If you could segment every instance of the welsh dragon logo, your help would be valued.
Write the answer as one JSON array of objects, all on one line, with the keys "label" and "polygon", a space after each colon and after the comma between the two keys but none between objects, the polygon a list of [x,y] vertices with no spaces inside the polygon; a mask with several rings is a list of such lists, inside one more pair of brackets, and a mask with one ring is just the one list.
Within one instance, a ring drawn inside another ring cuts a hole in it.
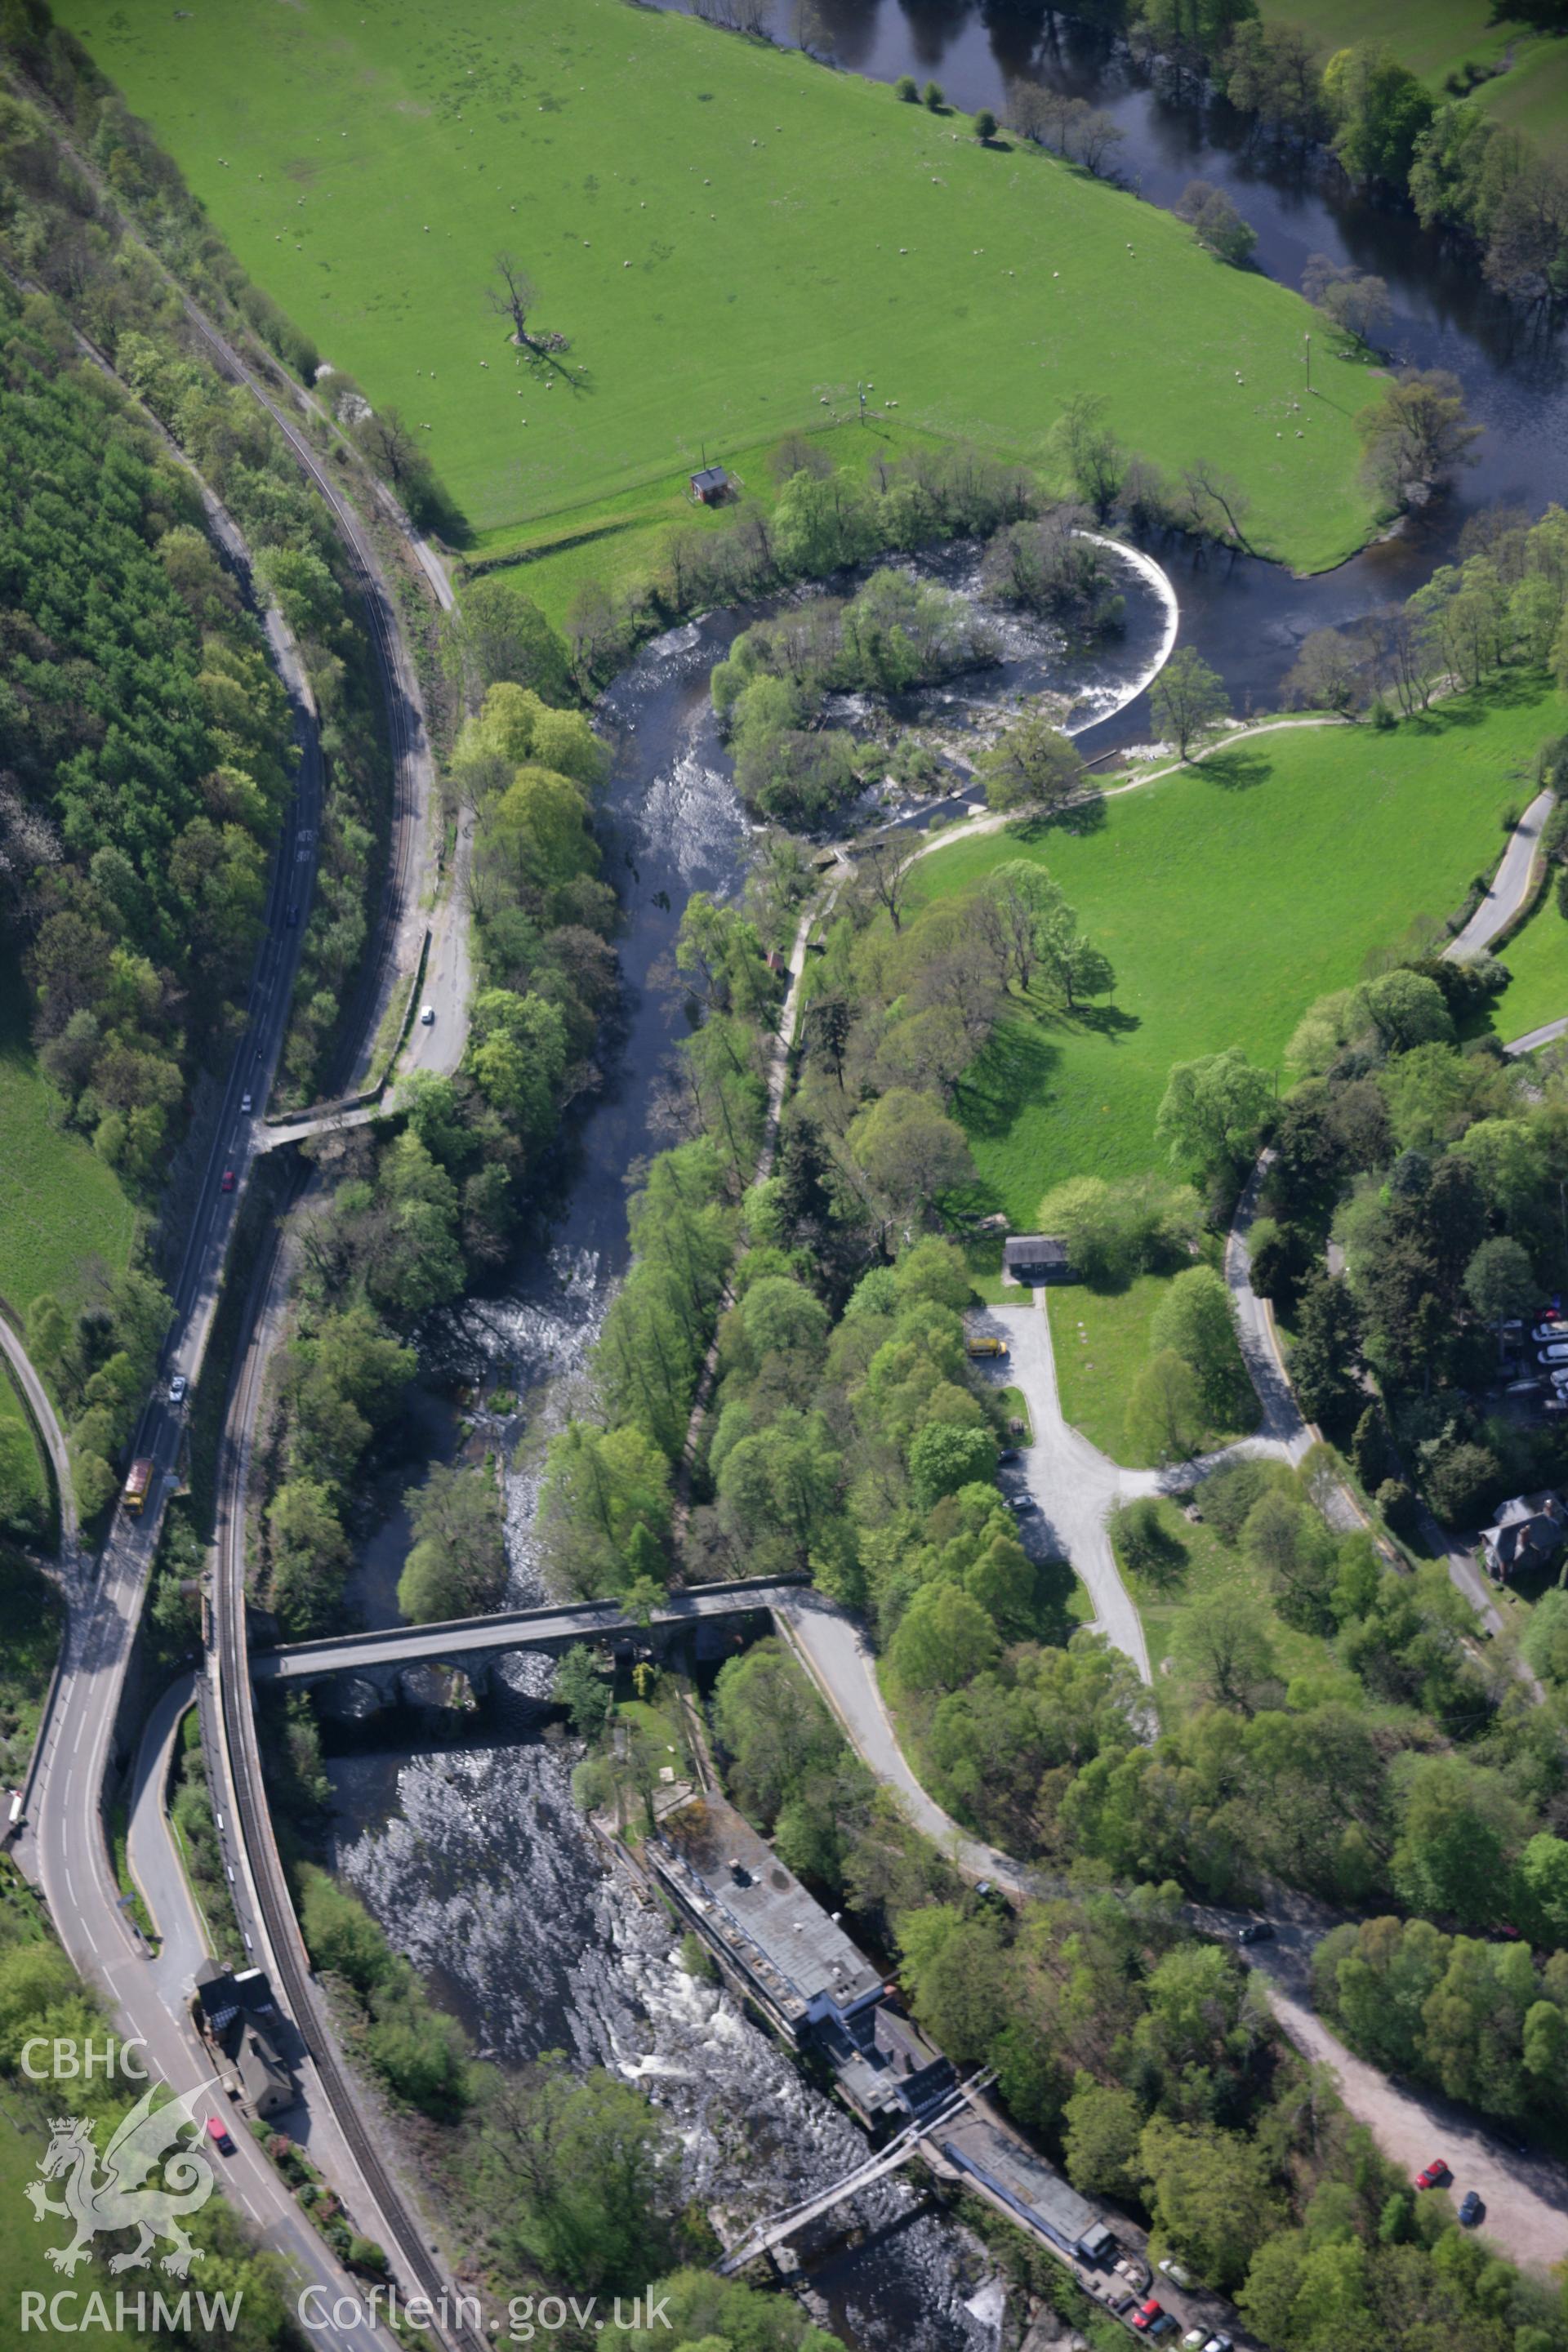
[{"label": "welsh dragon logo", "polygon": [[[45,2249],[49,2262],[69,2276],[87,2257],[97,2235],[131,2228],[139,2232],[135,2245],[110,2259],[111,2273],[149,2265],[155,2242],[167,2239],[172,2250],[162,2259],[162,2270],[184,2279],[193,2260],[204,2256],[182,2228],[182,2218],[201,2209],[214,2190],[214,2168],[196,2147],[177,2145],[181,2132],[195,2123],[184,2100],[174,2097],[153,2108],[154,2084],[119,2125],[100,2164],[89,2121],[75,2116],[53,2121],[49,2144],[37,2167],[43,2179],[27,2183],[26,2192],[37,2221],[55,2214],[73,2222],[75,2234],[68,2244]],[[45,2183],[63,2179],[63,2200],[49,2197]],[[161,2165],[165,2186],[145,2185]]]}]

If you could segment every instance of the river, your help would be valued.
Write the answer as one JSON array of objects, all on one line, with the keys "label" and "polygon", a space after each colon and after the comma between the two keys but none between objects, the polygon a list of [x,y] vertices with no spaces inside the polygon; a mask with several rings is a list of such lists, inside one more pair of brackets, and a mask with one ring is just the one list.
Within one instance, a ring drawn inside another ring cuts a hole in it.
[{"label": "river", "polygon": [[[518,2059],[556,2047],[637,2078],[676,2122],[692,2197],[746,2208],[777,2206],[849,2167],[864,2144],[857,2131],[721,1994],[679,1969],[667,1924],[600,1868],[570,1801],[571,1743],[539,1727],[549,1667],[521,1659],[510,1670],[516,1697],[482,1744],[441,1749],[405,1721],[397,1745],[334,1754],[334,1860],[487,2050]],[[1390,283],[1396,355],[1458,373],[1485,432],[1480,463],[1429,520],[1328,575],[1304,582],[1254,561],[1156,549],[1180,596],[1182,634],[1223,672],[1238,709],[1270,699],[1301,635],[1405,593],[1452,550],[1466,515],[1500,497],[1531,507],[1568,495],[1568,401],[1560,337],[1522,327],[1409,218],[1357,199],[1329,168],[1271,160],[1225,108],[1170,105],[1093,36],[1024,5],[982,12],[957,0],[812,0],[811,42],[842,67],[885,78],[935,75],[960,107],[998,106],[1007,80],[1030,70],[1109,108],[1126,130],[1123,174],[1151,200],[1168,204],[1193,175],[1226,185],[1258,231],[1258,265],[1292,285],[1313,250],[1378,270]],[[604,698],[601,718],[617,755],[601,833],[624,906],[626,1017],[601,1094],[581,1122],[560,1214],[512,1269],[504,1291],[442,1321],[424,1344],[427,1380],[515,1389],[521,1409],[498,1434],[529,1436],[526,1459],[582,1392],[584,1362],[625,1263],[627,1181],[659,1140],[653,1117],[657,1075],[686,1018],[670,959],[681,909],[693,889],[732,895],[742,882],[749,833],[708,708],[706,677],[748,615],[717,614],[657,641]],[[985,2271],[976,2244],[895,2184],[878,2191],[867,2243],[815,2269],[809,2291],[822,2317],[866,2352],[988,2352],[997,2338],[995,2308],[966,2309]],[[1141,681],[1152,670],[1171,618],[1148,583],[1131,578],[1127,638],[1091,662],[1066,658],[1047,633],[1009,627],[1002,669],[952,689],[954,717],[1047,683],[1084,692],[1073,722],[1088,751],[1151,732]],[[507,1483],[512,1598],[537,1596],[537,1471],[514,1468]],[[403,1540],[395,1518],[369,1550],[355,1596],[370,1618],[387,1616]],[[450,1444],[450,1416],[425,1402],[415,1435],[427,1457]],[[960,550],[941,560],[938,575],[962,582],[968,560]]]},{"label": "river", "polygon": [[[329,1738],[335,1810],[333,1859],[487,2052],[520,2059],[558,2047],[638,2079],[678,2123],[691,2197],[763,2210],[783,2205],[851,2168],[864,2137],[722,1994],[679,1968],[668,1923],[603,1871],[570,1799],[574,1744],[540,1727],[549,1663],[519,1657],[507,1668],[513,1701],[490,1713],[482,1744],[436,1745],[413,1717],[388,1727],[390,1744],[347,1734]],[[599,718],[617,753],[600,831],[626,913],[618,942],[627,1016],[604,1090],[580,1124],[564,1203],[543,1246],[524,1252],[500,1296],[470,1302],[422,1334],[423,1381],[407,1435],[416,1458],[449,1450],[450,1419],[433,1400],[441,1382],[513,1389],[521,1408],[496,1434],[530,1440],[508,1477],[509,1599],[521,1606],[542,1592],[535,1544],[538,1443],[582,1395],[584,1365],[626,1261],[627,1177],[661,1141],[653,1121],[657,1073],[685,1024],[671,953],[682,908],[694,889],[732,896],[742,881],[751,831],[711,717],[707,677],[749,614],[730,612],[677,630],[650,646],[605,698]],[[871,2192],[861,2209],[873,2229],[864,2247],[814,2268],[810,2290],[826,2321],[868,2352],[985,2352],[997,2335],[993,2304],[967,2311],[986,2267],[975,2242],[921,2207],[917,2189],[896,2182]],[[1168,589],[1125,560],[1126,629],[1090,653],[1071,653],[1050,627],[1003,617],[999,664],[920,700],[923,719],[967,726],[999,700],[1047,688],[1072,697],[1074,727],[1093,733],[1132,698],[1167,649],[1174,616]],[[353,1596],[367,1618],[387,1621],[406,1527],[397,1513],[371,1544]],[[961,586],[975,583],[974,555],[952,549],[921,568]]]}]

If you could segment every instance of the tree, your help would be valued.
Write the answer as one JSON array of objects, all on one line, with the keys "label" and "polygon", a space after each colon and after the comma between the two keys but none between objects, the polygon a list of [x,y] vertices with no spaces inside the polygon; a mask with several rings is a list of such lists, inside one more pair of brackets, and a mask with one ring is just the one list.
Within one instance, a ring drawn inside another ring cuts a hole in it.
[{"label": "tree", "polygon": [[1237,268],[1249,257],[1257,243],[1257,233],[1226,192],[1199,178],[1188,182],[1175,207],[1178,216],[1190,223],[1200,243],[1218,258]]},{"label": "tree", "polygon": [[1461,467],[1477,462],[1473,446],[1483,429],[1468,420],[1462,386],[1456,376],[1445,370],[1406,371],[1359,412],[1354,422],[1363,447],[1363,473],[1373,488],[1400,509],[1422,501],[1432,488]]},{"label": "tree", "polygon": [[1179,1538],[1169,1529],[1157,1497],[1146,1495],[1116,1508],[1110,1522],[1117,1551],[1135,1573],[1159,1587],[1170,1584],[1187,1565],[1187,1556]]},{"label": "tree", "polygon": [[340,1602],[342,1579],[353,1558],[348,1540],[335,1510],[331,1490],[320,1481],[300,1477],[279,1486],[268,1510],[273,1602],[289,1638],[309,1638],[329,1628]]},{"label": "tree", "polygon": [[887,913],[895,934],[900,931],[913,876],[909,852],[902,840],[882,839],[869,843],[856,856],[856,871],[872,899]]},{"label": "tree", "polygon": [[900,1680],[914,1689],[949,1691],[957,1690],[994,1663],[1001,1646],[996,1629],[985,1609],[964,1590],[943,1580],[922,1585],[912,1597],[889,1646],[889,1663]]},{"label": "tree", "polygon": [[1274,131],[1299,140],[1315,140],[1322,134],[1326,111],[1319,57],[1310,34],[1295,25],[1252,21],[1239,23],[1224,60],[1225,88],[1230,102],[1241,111],[1252,113]]},{"label": "tree", "polygon": [[519,345],[532,348],[527,330],[527,317],[538,301],[538,290],[534,281],[515,254],[504,248],[494,255],[491,281],[486,288],[486,299],[492,312],[511,320],[513,341]]},{"label": "tree", "polygon": [[945,102],[942,86],[933,79],[927,79],[921,93],[922,104],[932,112],[942,111]]},{"label": "tree", "polygon": [[395,487],[401,488],[411,472],[423,469],[425,460],[416,436],[395,405],[370,411],[355,425],[354,437],[375,468],[385,475]]},{"label": "tree", "polygon": [[496,2213],[502,2259],[536,2265],[569,2288],[609,2294],[656,2274],[670,2246],[669,2213],[677,2185],[668,2127],[640,2093],[598,2068],[581,2074],[556,2053],[517,2072],[498,2072],[488,2088],[480,2127],[479,2188]]},{"label": "tree", "polygon": [[604,1734],[615,1706],[613,1683],[605,1676],[594,1652],[584,1644],[574,1644],[564,1653],[557,1665],[552,1695],[557,1704],[566,1708],[574,1730],[582,1737],[594,1741]]},{"label": "tree", "polygon": [[1118,2085],[1102,2086],[1089,2074],[1080,2071],[1064,2110],[1066,2168],[1072,2185],[1082,2192],[1135,2200],[1141,2191],[1142,2175],[1138,2153],[1142,2117],[1132,2094]]},{"label": "tree", "polygon": [[989,109],[981,109],[973,117],[972,127],[974,138],[982,143],[989,143],[995,139],[998,126],[995,115]]},{"label": "tree", "polygon": [[1106,520],[1113,511],[1126,470],[1126,453],[1105,422],[1108,403],[1103,395],[1082,391],[1073,395],[1051,433],[1051,441],[1064,455],[1079,494],[1100,521]]},{"label": "tree", "polygon": [[996,1441],[989,1428],[963,1427],[938,1421],[917,1432],[910,1444],[908,1459],[915,1498],[921,1508],[928,1508],[944,1495],[953,1493],[971,1483],[989,1483],[994,1478],[997,1453]]},{"label": "tree", "polygon": [[1156,1118],[1156,1136],[1166,1144],[1172,1161],[1199,1178],[1233,1179],[1251,1155],[1273,1102],[1273,1087],[1268,1074],[1251,1066],[1238,1047],[1173,1066]]},{"label": "tree", "polygon": [[1083,788],[1083,761],[1070,740],[1038,712],[1031,712],[1008,730],[975,761],[975,774],[984,786],[988,805],[994,809],[1047,810],[1070,799]]},{"label": "tree", "polygon": [[1289,1355],[1290,1372],[1305,1417],[1333,1432],[1343,1432],[1352,1426],[1365,1402],[1360,1378],[1363,1361],[1360,1320],[1347,1283],[1321,1271],[1310,1278],[1300,1292],[1296,1338]]},{"label": "tree", "polygon": [[1350,177],[1359,181],[1378,180],[1403,195],[1407,188],[1417,143],[1436,112],[1436,104],[1415,75],[1400,63],[1388,44],[1367,42],[1336,51],[1323,71],[1324,92],[1338,124],[1333,147]]},{"label": "tree", "polygon": [[539,1515],[553,1567],[563,1588],[584,1597],[622,1592],[631,1580],[627,1563],[634,1532],[640,1528],[659,1545],[668,1533],[669,1514],[669,1465],[639,1429],[627,1427],[608,1431],[574,1420],[550,1441]]},{"label": "tree", "polygon": [[1197,1381],[1189,1363],[1169,1348],[1154,1354],[1139,1369],[1129,1391],[1126,1416],[1129,1442],[1137,1450],[1152,1453],[1162,1462],[1186,1458],[1195,1450],[1203,1428]]},{"label": "tree", "polygon": [[898,78],[892,85],[893,93],[899,101],[909,104],[918,103],[920,97],[919,88],[913,77],[906,74]]},{"label": "tree", "polygon": [[1128,135],[1126,131],[1107,110],[1094,107],[1080,100],[1073,104],[1067,121],[1064,151],[1097,177]]},{"label": "tree", "polygon": [[1302,291],[1307,299],[1343,331],[1363,341],[1389,320],[1391,308],[1386,283],[1381,277],[1334,262],[1329,256],[1315,254],[1310,256],[1302,275]]},{"label": "tree", "polygon": [[1271,2185],[1269,2155],[1263,2147],[1208,2125],[1184,2126],[1156,2117],[1142,2129],[1140,2157],[1157,2224],[1174,2251],[1193,2265],[1205,2282],[1226,2292],[1243,2279],[1254,2252],[1282,2225],[1282,2203]]},{"label": "tree", "polygon": [[1483,1321],[1495,1325],[1527,1313],[1536,1295],[1537,1286],[1528,1253],[1510,1234],[1489,1237],[1473,1255],[1465,1271],[1465,1288],[1471,1304]]},{"label": "tree", "polygon": [[1294,705],[1333,710],[1349,720],[1366,701],[1364,655],[1337,627],[1312,630],[1303,641],[1296,660],[1283,681],[1286,698]]},{"label": "tree", "polygon": [[1233,1304],[1224,1278],[1211,1266],[1197,1265],[1178,1274],[1156,1309],[1150,1327],[1150,1345],[1154,1349],[1173,1349],[1187,1362],[1195,1377],[1203,1408],[1212,1428],[1244,1427],[1253,1400],[1237,1340]]},{"label": "tree", "polygon": [[500,1599],[506,1575],[503,1504],[493,1471],[487,1466],[465,1467],[434,1464],[424,1485],[408,1488],[404,1496],[415,1538],[398,1584],[398,1606],[409,1622],[427,1622],[468,1616],[494,1608]]},{"label": "tree", "polygon": [[753,1549],[771,1545],[781,1566],[806,1566],[818,1539],[829,1529],[837,1511],[841,1456],[832,1448],[824,1419],[784,1406],[765,1424],[741,1437],[727,1453],[715,1480],[723,1523]]},{"label": "tree", "polygon": [[[514,583],[500,577],[481,577],[465,588],[455,630],[485,688],[505,681],[532,691],[547,704],[563,706],[574,700],[566,646],[535,603]],[[542,751],[534,752],[542,766],[554,767],[558,763]]]},{"label": "tree", "polygon": [[1218,675],[1189,646],[1175,651],[1154,682],[1151,693],[1152,710],[1163,735],[1175,741],[1181,760],[1187,761],[1194,746],[1216,731],[1230,712],[1230,699]]},{"label": "tree", "polygon": [[1510,1862],[1521,1843],[1522,1811],[1498,1775],[1449,1755],[1403,1758],[1399,1770],[1399,1834],[1392,1854],[1391,1874],[1396,1892],[1414,1911],[1451,1916],[1466,1927],[1484,1927],[1502,1917],[1509,1895]]},{"label": "tree", "polygon": [[1042,1199],[1037,1216],[1039,1231],[1066,1238],[1072,1265],[1087,1280],[1110,1288],[1120,1287],[1136,1273],[1154,1270],[1170,1259],[1187,1255],[1199,1236],[1200,1216],[1196,1197],[1189,1187],[1149,1173],[1111,1182],[1098,1177],[1079,1177],[1054,1189]]},{"label": "tree", "polygon": [[842,1754],[842,1740],[826,1707],[795,1660],[777,1640],[769,1638],[728,1662],[720,1672],[714,1689],[714,1720],[721,1741],[731,1757],[745,1802],[770,1824],[815,1774],[835,1767]]},{"label": "tree", "polygon": [[973,1166],[964,1131],[928,1097],[905,1087],[893,1087],[855,1119],[848,1131],[848,1147],[874,1193],[900,1222],[908,1222],[953,1187],[973,1180]]},{"label": "tree", "polygon": [[1244,1584],[1225,1584],[1215,1589],[1183,1612],[1178,1622],[1178,1638],[1215,1705],[1251,1715],[1275,1670],[1268,1619],[1261,1603]]}]

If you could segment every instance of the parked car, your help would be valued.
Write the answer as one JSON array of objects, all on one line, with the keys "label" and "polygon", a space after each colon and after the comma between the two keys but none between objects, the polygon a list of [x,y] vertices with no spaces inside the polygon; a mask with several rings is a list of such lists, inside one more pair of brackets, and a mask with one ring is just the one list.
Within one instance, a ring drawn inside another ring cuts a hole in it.
[{"label": "parked car", "polygon": [[1147,2332],[1152,2338],[1158,2339],[1176,2333],[1181,2323],[1172,2315],[1163,2312],[1150,2325]]},{"label": "parked car", "polygon": [[1451,2179],[1451,2170],[1446,2159],[1437,2157],[1414,2177],[1414,2185],[1419,2190],[1433,2189],[1441,2186]]},{"label": "parked car", "polygon": [[1021,1457],[1020,1449],[1015,1445],[1009,1445],[999,1449],[997,1459],[999,1465],[1017,1464]]},{"label": "parked car", "polygon": [[1237,1932],[1237,1942],[1242,1946],[1249,1946],[1274,1939],[1275,1931],[1271,1924],[1266,1920],[1248,1921]]},{"label": "parked car", "polygon": [[432,1025],[436,1018],[435,1007],[426,1003],[420,1011],[419,1019],[421,1025]]},{"label": "parked car", "polygon": [[222,2154],[228,2156],[235,2152],[235,2144],[226,2126],[221,2118],[209,2116],[206,2122],[207,2132]]},{"label": "parked car", "polygon": [[1550,1344],[1538,1349],[1537,1360],[1542,1364],[1568,1361],[1568,1341],[1555,1340]]},{"label": "parked car", "polygon": [[1568,1384],[1568,1365],[1553,1365],[1548,1368],[1548,1376],[1554,1388],[1561,1389]]},{"label": "parked car", "polygon": [[1472,2189],[1466,2193],[1459,2206],[1458,2219],[1464,2227],[1475,2227],[1483,2216],[1485,2209],[1483,2200],[1476,2190]]},{"label": "parked car", "polygon": [[235,1190],[237,1181],[236,1171],[232,1169],[226,1169],[221,1178],[220,1190],[225,1194],[232,1193]]},{"label": "parked car", "polygon": [[1563,1326],[1552,1320],[1534,1326],[1531,1330],[1531,1338],[1535,1343],[1549,1342],[1563,1337]]},{"label": "parked car", "polygon": [[173,1405],[181,1402],[186,1395],[188,1384],[187,1377],[182,1373],[176,1373],[171,1380],[169,1387],[169,1401]]},{"label": "parked car", "polygon": [[1130,2315],[1129,2324],[1133,2330],[1142,2333],[1148,2333],[1157,2319],[1163,2315],[1163,2307],[1155,2298],[1149,2298],[1136,2307]]},{"label": "parked car", "polygon": [[1209,2337],[1204,2348],[1204,2352],[1234,2352],[1233,2339],[1226,2334],[1219,2331]]},{"label": "parked car", "polygon": [[1158,2270],[1169,2278],[1174,2285],[1183,2290],[1190,2290],[1194,2283],[1192,2277],[1174,2258],[1163,2258],[1157,2264]]},{"label": "parked car", "polygon": [[1034,1512],[1037,1507],[1032,1496],[1025,1494],[1008,1497],[1009,1506],[1016,1514],[1026,1515]]},{"label": "parked car", "polygon": [[1123,2292],[1113,2297],[1108,2304],[1108,2307],[1115,2315],[1123,2316],[1131,2312],[1139,2300],[1137,2294],[1132,2292]]}]

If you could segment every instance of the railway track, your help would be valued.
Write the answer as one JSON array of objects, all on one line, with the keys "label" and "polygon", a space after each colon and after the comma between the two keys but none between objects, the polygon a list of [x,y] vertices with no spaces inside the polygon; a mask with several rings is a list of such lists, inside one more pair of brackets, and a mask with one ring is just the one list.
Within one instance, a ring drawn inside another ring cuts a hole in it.
[{"label": "railway track", "polygon": [[358,512],[339,488],[311,442],[263,385],[238,352],[171,276],[168,280],[179,296],[186,320],[227,378],[243,385],[271,418],[305,476],[331,510],[354,578],[377,667],[393,765],[389,866],[374,938],[345,1029],[361,1034],[373,1045],[381,1012],[397,978],[397,938],[414,900],[414,880],[421,852],[421,814],[435,804],[436,781],[421,690],[395,609],[390,583]]},{"label": "railway track", "polygon": [[413,2215],[366,2122],[327,2024],[278,1851],[266,1796],[249,1678],[245,1607],[245,1513],[250,1459],[271,1332],[280,1303],[282,1235],[279,1231],[255,1279],[250,1334],[230,1395],[220,1468],[213,1613],[222,1739],[251,1892],[275,1968],[277,1988],[304,2042],[340,2130],[377,2205],[393,2263],[441,2315],[440,2339],[456,2352],[480,2352],[489,2340],[480,2329],[451,2317],[457,2292]]}]

